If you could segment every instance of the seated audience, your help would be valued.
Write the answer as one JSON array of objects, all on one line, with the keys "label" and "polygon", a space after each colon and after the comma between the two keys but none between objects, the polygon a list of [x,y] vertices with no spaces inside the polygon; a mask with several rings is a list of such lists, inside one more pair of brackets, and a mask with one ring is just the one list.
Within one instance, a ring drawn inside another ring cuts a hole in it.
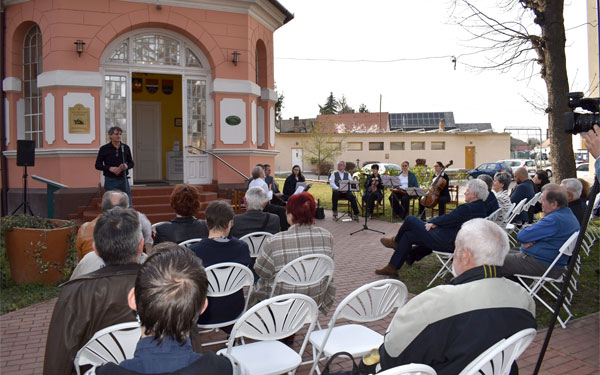
[{"label": "seated audience", "polygon": [[374,163],[371,167],[372,174],[367,177],[364,187],[363,204],[366,204],[367,211],[365,214],[373,218],[373,214],[375,203],[375,201],[382,201],[383,197],[383,185],[381,177],[379,174],[379,165]]},{"label": "seated audience", "polygon": [[[463,224],[456,238],[453,266],[456,276],[448,285],[441,285],[425,291],[413,298],[400,309],[393,318],[389,331],[385,336],[383,345],[379,348],[381,369],[385,370],[398,366],[413,363],[420,363],[432,366],[438,375],[457,375],[479,355],[499,341],[527,328],[536,328],[535,304],[531,296],[518,284],[503,278],[501,265],[509,249],[507,234],[492,222],[482,219],[473,219]],[[515,361],[511,375],[519,372]]]},{"label": "seated audience", "polygon": [[339,199],[347,199],[350,203],[352,208],[353,214],[353,218],[357,220],[359,215],[359,211],[357,202],[355,197],[353,193],[348,191],[343,192],[339,191],[340,183],[341,180],[351,180],[352,178],[349,172],[345,171],[346,163],[343,161],[338,161],[337,170],[332,173],[329,179],[329,183],[332,190],[332,208],[334,220],[338,214],[337,208]]},{"label": "seated audience", "polygon": [[294,165],[292,168],[292,172],[286,179],[284,183],[283,192],[283,198],[285,201],[296,192],[296,186],[298,182],[305,182],[305,178],[301,171],[300,166]]},{"label": "seated audience", "polygon": [[508,194],[508,189],[512,180],[511,176],[506,172],[497,172],[494,178],[493,185],[493,190],[496,196],[497,201],[501,211],[496,222],[496,223],[500,224],[507,220],[511,212],[512,208],[512,203]]},{"label": "seated audience", "polygon": [[[537,193],[541,192],[542,187],[550,182],[546,171],[542,170],[537,170],[534,176],[532,181],[534,185],[534,191],[537,195]],[[542,212],[541,204],[538,201],[534,206],[530,207],[528,211],[529,223],[533,223],[534,218],[536,214]]]},{"label": "seated audience", "polygon": [[486,216],[486,211],[485,201],[488,195],[487,186],[481,179],[469,180],[464,194],[466,203],[459,206],[450,213],[430,219],[427,223],[414,216],[409,216],[400,227],[396,236],[391,238],[381,238],[381,242],[384,246],[395,249],[389,263],[381,269],[377,269],[375,273],[381,275],[391,275],[396,276],[398,271],[405,261],[410,265],[415,261],[419,260],[433,251],[431,250],[450,252],[454,252],[454,244],[458,231],[463,223],[474,218],[482,218]]},{"label": "seated audience", "polygon": [[477,178],[485,182],[488,188],[488,196],[484,203],[485,203],[487,212],[486,210],[487,216],[499,209],[499,204],[495,194],[492,193],[493,181],[492,177],[486,174],[481,174]]},{"label": "seated audience", "polygon": [[279,217],[274,214],[263,212],[264,209],[269,202],[267,195],[264,190],[258,187],[252,187],[245,193],[246,213],[235,215],[233,219],[233,226],[230,232],[232,237],[240,238],[247,234],[260,231],[268,232],[272,234],[279,232],[280,226]]},{"label": "seated audience", "polygon": [[194,217],[200,210],[200,194],[197,188],[193,185],[181,184],[175,187],[171,195],[170,204],[176,214],[175,218],[169,222],[159,225],[155,228],[156,234],[154,241],[155,244],[167,241],[177,243],[196,238],[204,238],[208,236],[208,231],[205,221],[197,219]]},{"label": "seated audience", "polygon": [[[235,238],[228,238],[233,221],[234,213],[229,203],[222,201],[213,201],[208,206],[205,212],[207,225],[209,230],[208,238],[204,239],[200,242],[188,246],[202,261],[205,267],[220,263],[229,262],[239,263],[249,267],[250,259],[248,244]],[[198,321],[199,324],[220,323],[236,319],[243,310],[245,302],[243,289],[232,295],[224,297],[208,297],[208,308]]]},{"label": "seated audience", "polygon": [[94,229],[94,246],[106,266],[94,272],[83,275],[62,285],[60,293],[53,312],[49,327],[44,362],[44,374],[61,375],[71,375],[74,371],[73,361],[78,350],[82,348],[98,330],[117,324],[135,320],[135,315],[127,306],[127,294],[133,286],[139,267],[138,258],[143,248],[143,241],[138,214],[135,210],[116,207],[100,215]]},{"label": "seated audience", "polygon": [[581,183],[578,179],[571,178],[561,180],[561,186],[564,187],[567,193],[568,201],[568,206],[571,210],[577,219],[581,227],[586,210],[587,206],[587,198],[582,195],[582,191],[583,187]]},{"label": "seated audience", "polygon": [[105,212],[114,207],[118,206],[124,208],[129,208],[129,198],[126,193],[124,193],[118,190],[109,190],[103,194],[101,202],[101,212],[94,220],[82,224],[78,231],[75,245],[77,252],[78,260],[80,260],[87,254],[94,251],[93,246],[93,234],[95,225],[99,217]]},{"label": "seated audience", "polygon": [[[314,198],[308,193],[304,192],[290,197],[286,206],[288,220],[292,226],[286,231],[275,234],[264,246],[256,261],[254,268],[259,277],[249,303],[254,304],[262,300],[269,298],[276,273],[284,266],[300,256],[315,254],[322,254],[333,258],[333,237],[329,231],[314,225],[314,218],[316,210],[316,204]],[[325,315],[329,310],[335,298],[336,288],[332,279],[326,290],[324,283],[319,286],[293,288],[279,285],[275,295],[290,293],[298,293],[305,294],[313,298],[320,305],[320,309]]]},{"label": "seated audience", "polygon": [[263,166],[265,174],[265,178],[264,179],[267,184],[269,188],[273,193],[273,197],[270,203],[282,205],[285,204],[283,200],[283,193],[280,192],[279,186],[275,178],[271,175],[272,169],[269,164],[264,164]]},{"label": "seated audience", "polygon": [[[268,201],[272,201],[273,194],[264,180],[265,175],[263,169],[261,165],[256,165],[252,170],[252,179],[248,185],[248,189],[254,187],[258,187],[264,190],[267,195]],[[264,209],[265,212],[272,213],[278,216],[280,221],[280,226],[281,230],[287,230],[289,226],[286,218],[285,207],[278,205],[268,203]]]},{"label": "seated audience", "polygon": [[187,249],[175,245],[152,255],[140,270],[135,281],[135,288],[130,290],[126,301],[131,309],[137,312],[142,328],[142,338],[138,341],[133,358],[125,360],[119,364],[108,363],[94,369],[97,375],[171,374],[244,374],[246,370],[229,357],[216,355],[212,352],[194,353],[190,340],[190,334],[195,328],[195,323],[207,306],[206,298],[208,285],[207,276],[200,260]]},{"label": "seated audience", "polygon": [[398,175],[400,182],[400,186],[394,186],[394,192],[393,190],[389,197],[394,217],[400,217],[403,221],[408,214],[410,206],[410,201],[411,197],[406,193],[406,189],[410,187],[418,188],[419,184],[415,175],[409,171],[409,162],[404,160],[401,164],[402,173]]},{"label": "seated audience", "polygon": [[[568,207],[567,192],[563,187],[555,184],[547,184],[542,189],[541,204],[545,216],[537,222],[520,230],[517,235],[517,240],[521,242],[520,250],[511,250],[505,259],[503,269],[505,276],[520,274],[535,276],[541,276],[556,257],[560,248],[573,233],[579,230],[580,226],[574,214]],[[563,255],[549,273],[550,278],[559,278],[568,262],[568,256]]]},{"label": "seated audience", "polygon": [[[513,190],[510,196],[511,202],[517,204],[523,199],[526,199],[526,202],[530,200],[535,194],[534,185],[531,179],[529,179],[528,173],[525,168],[520,168],[515,171],[514,175],[517,186]],[[514,218],[513,222],[520,223],[518,222],[524,223],[528,222],[529,218],[528,214],[525,210],[518,215]]]}]

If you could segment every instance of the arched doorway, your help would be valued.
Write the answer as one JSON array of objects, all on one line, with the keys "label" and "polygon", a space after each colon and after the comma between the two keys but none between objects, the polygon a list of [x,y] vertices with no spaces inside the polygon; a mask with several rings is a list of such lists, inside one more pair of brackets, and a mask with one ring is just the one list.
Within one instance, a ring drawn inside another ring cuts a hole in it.
[{"label": "arched doorway", "polygon": [[209,155],[187,153],[187,147],[192,146],[204,149],[211,148],[214,140],[213,104],[208,89],[212,87],[210,65],[201,50],[192,42],[180,34],[165,29],[139,29],[122,35],[109,44],[102,55],[100,71],[104,78],[104,82],[101,94],[101,134],[105,135],[110,126],[120,126],[124,131],[124,141],[130,145],[136,165],[133,170],[133,184],[141,184],[166,181],[199,184],[212,182],[212,161]]}]

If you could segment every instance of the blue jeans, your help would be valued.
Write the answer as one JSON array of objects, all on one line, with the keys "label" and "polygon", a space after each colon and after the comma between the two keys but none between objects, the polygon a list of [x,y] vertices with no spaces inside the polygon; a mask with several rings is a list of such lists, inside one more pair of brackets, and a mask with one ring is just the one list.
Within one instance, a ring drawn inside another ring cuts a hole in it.
[{"label": "blue jeans", "polygon": [[440,240],[435,234],[436,230],[435,228],[428,231],[425,228],[425,222],[414,216],[408,216],[399,230],[395,238],[397,245],[389,263],[393,267],[398,269],[402,266],[412,250],[416,244],[422,253],[423,248],[434,249],[440,251],[447,251],[452,252],[452,249],[448,249],[447,244]]},{"label": "blue jeans", "polygon": [[128,179],[121,177],[111,177],[105,176],[104,187],[106,191],[113,190],[118,190],[124,192],[128,195],[129,199],[129,207],[132,207],[132,198],[131,191]]}]

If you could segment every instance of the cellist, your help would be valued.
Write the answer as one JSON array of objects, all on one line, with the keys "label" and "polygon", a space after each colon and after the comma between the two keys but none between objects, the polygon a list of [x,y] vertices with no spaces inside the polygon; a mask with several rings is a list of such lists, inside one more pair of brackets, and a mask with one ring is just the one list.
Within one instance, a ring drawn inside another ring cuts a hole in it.
[{"label": "cellist", "polygon": [[[446,214],[446,203],[450,202],[449,186],[450,180],[446,173],[442,171],[444,169],[444,165],[441,161],[437,161],[434,165],[435,175],[433,176],[432,183],[441,174],[441,178],[445,179],[446,181],[445,187],[440,192],[438,201],[439,209],[439,216]],[[420,216],[422,220],[425,220],[425,211],[426,207],[419,202],[419,212],[418,216]]]}]

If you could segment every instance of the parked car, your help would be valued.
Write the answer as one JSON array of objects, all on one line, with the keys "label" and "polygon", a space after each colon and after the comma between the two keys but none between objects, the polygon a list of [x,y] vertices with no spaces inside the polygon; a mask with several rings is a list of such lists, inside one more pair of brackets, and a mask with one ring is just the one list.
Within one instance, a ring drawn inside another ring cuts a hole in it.
[{"label": "parked car", "polygon": [[401,168],[399,165],[387,163],[371,163],[365,165],[358,171],[357,171],[352,175],[353,179],[358,180],[361,173],[366,174],[371,174],[371,166],[374,164],[378,164],[379,168],[380,175],[389,174],[390,171],[395,170],[400,174]]},{"label": "parked car", "polygon": [[507,163],[502,161],[497,161],[499,162],[484,163],[480,165],[476,168],[468,171],[469,176],[473,178],[477,178],[480,174],[486,174],[492,177],[499,172],[508,172],[511,176],[513,175],[511,167]]},{"label": "parked car", "polygon": [[577,176],[578,178],[587,177],[589,174],[589,163],[583,163],[576,166]]},{"label": "parked car", "polygon": [[534,176],[537,169],[535,161],[530,159],[507,159],[505,160],[501,160],[498,162],[504,162],[506,163],[511,167],[513,175],[516,170],[520,168],[526,168],[527,171],[530,176]]}]

